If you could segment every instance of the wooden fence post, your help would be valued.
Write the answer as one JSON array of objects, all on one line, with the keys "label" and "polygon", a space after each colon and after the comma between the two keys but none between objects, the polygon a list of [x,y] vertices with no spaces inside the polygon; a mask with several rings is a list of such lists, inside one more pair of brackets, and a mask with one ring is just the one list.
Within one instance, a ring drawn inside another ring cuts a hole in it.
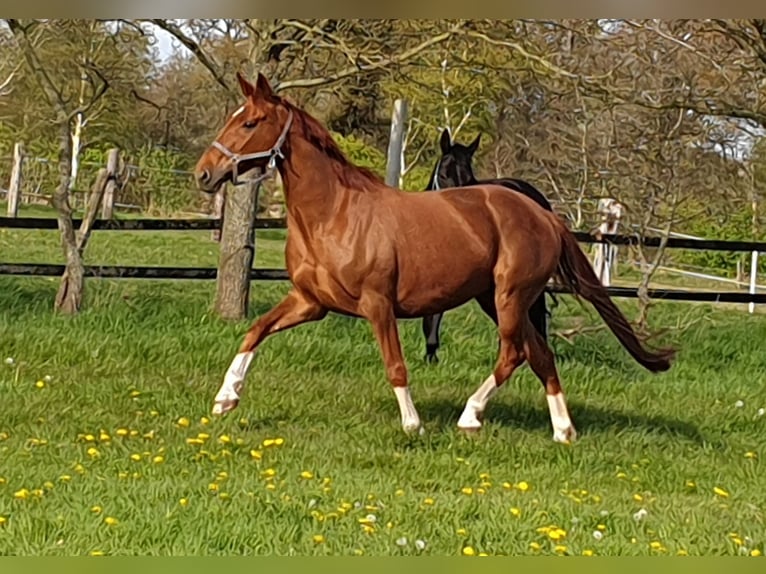
[{"label": "wooden fence post", "polygon": [[[617,246],[604,243],[597,243],[595,249],[595,254],[593,264],[596,273],[604,286],[610,286],[612,271],[616,265]],[[620,220],[622,213],[622,205],[612,198],[601,198],[598,204],[598,210],[601,216],[601,222],[599,226],[599,235],[617,234]]]},{"label": "wooden fence post", "polygon": [[24,156],[23,143],[17,142],[14,146],[13,163],[10,182],[7,197],[7,216],[15,218],[18,214],[18,210],[21,199],[21,191]]},{"label": "wooden fence post", "polygon": [[[750,278],[749,293],[752,295],[756,293],[757,279],[758,263],[759,251],[752,251],[751,256],[751,265]],[[749,313],[753,314],[755,310],[755,302],[750,302],[748,306]]]},{"label": "wooden fence post", "polygon": [[406,128],[408,108],[406,100],[398,99],[394,103],[391,125],[391,131],[388,149],[386,176],[385,181],[387,185],[394,187],[398,187],[403,167],[403,147]]},{"label": "wooden fence post", "polygon": [[102,202],[101,218],[109,220],[113,218],[116,184],[116,179],[119,168],[119,149],[113,148],[108,151],[106,170],[108,179]]}]

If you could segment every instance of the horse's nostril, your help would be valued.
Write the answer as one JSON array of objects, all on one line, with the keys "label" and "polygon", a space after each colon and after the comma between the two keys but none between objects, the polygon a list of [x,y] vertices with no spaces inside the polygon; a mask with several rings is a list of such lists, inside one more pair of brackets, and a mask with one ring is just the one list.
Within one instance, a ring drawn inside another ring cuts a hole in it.
[{"label": "horse's nostril", "polygon": [[210,172],[206,169],[201,172],[201,173],[199,177],[200,181],[204,183],[209,181],[211,176],[210,177]]}]

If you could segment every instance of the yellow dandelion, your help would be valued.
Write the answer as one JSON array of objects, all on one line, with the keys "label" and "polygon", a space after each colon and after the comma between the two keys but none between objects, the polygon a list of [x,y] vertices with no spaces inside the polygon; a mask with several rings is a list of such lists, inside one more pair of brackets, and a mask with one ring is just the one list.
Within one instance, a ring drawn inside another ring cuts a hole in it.
[{"label": "yellow dandelion", "polygon": [[87,442],[95,442],[96,438],[93,434],[83,434],[85,435],[81,435],[84,441]]},{"label": "yellow dandelion", "polygon": [[156,410],[151,410],[149,414],[151,415],[149,416],[159,416],[159,412]]},{"label": "yellow dandelion", "polygon": [[141,460],[141,455],[137,453],[135,453],[130,455],[130,459],[133,461],[137,462]]},{"label": "yellow dandelion", "polygon": [[108,516],[104,518],[104,523],[109,526],[113,526],[117,525],[119,521],[115,518],[110,516]]},{"label": "yellow dandelion", "polygon": [[725,490],[717,486],[713,488],[713,492],[717,495],[721,497],[725,498],[729,497],[729,493]]},{"label": "yellow dandelion", "polygon": [[320,544],[325,542],[325,538],[322,534],[317,534],[312,537],[313,542],[316,544]]},{"label": "yellow dandelion", "polygon": [[480,495],[484,495],[486,492],[487,491],[483,488],[477,488],[476,492]]},{"label": "yellow dandelion", "polygon": [[203,440],[199,438],[187,438],[186,440],[186,444],[194,446],[199,446],[204,444],[204,440]]},{"label": "yellow dandelion", "polygon": [[123,479],[127,479],[129,475],[129,473],[125,471],[122,471],[118,472],[118,478]]},{"label": "yellow dandelion", "polygon": [[181,498],[179,501],[180,506],[184,506],[183,507],[187,506],[189,502],[187,498]]},{"label": "yellow dandelion", "polygon": [[423,500],[423,504],[426,505],[430,505],[428,506],[434,505],[435,502],[433,498],[428,497]]},{"label": "yellow dandelion", "polygon": [[129,430],[125,428],[119,428],[115,431],[118,436],[123,437],[128,436],[129,434]]},{"label": "yellow dandelion", "polygon": [[102,430],[99,435],[99,440],[102,442],[109,442],[111,439],[110,435],[106,432]]},{"label": "yellow dandelion", "polygon": [[230,436],[225,434],[220,436],[219,435],[218,441],[222,444],[229,444],[233,441],[232,440]]},{"label": "yellow dandelion", "polygon": [[688,551],[682,548],[677,550],[677,555],[680,556],[688,556]]},{"label": "yellow dandelion", "polygon": [[99,451],[95,448],[91,447],[87,449],[87,454],[92,458],[98,458],[100,455]]},{"label": "yellow dandelion", "polygon": [[4,516],[0,516],[0,527],[4,526],[7,522],[7,518]]},{"label": "yellow dandelion", "polygon": [[513,488],[513,484],[507,481],[502,483],[503,488],[507,490],[511,490]]},{"label": "yellow dandelion", "polygon": [[374,526],[370,524],[362,524],[361,526],[364,533],[367,534],[372,534],[376,531],[375,530]]},{"label": "yellow dandelion", "polygon": [[207,433],[198,433],[197,438],[203,441],[205,441],[210,438],[210,435]]},{"label": "yellow dandelion", "polygon": [[582,556],[592,556],[594,555],[594,551],[590,549],[584,549],[582,553]]},{"label": "yellow dandelion", "polygon": [[692,480],[688,480],[685,482],[685,486],[688,488],[696,488],[696,483]]},{"label": "yellow dandelion", "polygon": [[61,475],[58,480],[61,482],[67,482],[71,481],[71,476],[69,475]]},{"label": "yellow dandelion", "polygon": [[277,437],[274,441],[275,446],[281,446],[283,445],[285,441],[283,438],[279,437]]},{"label": "yellow dandelion", "polygon": [[403,489],[397,489],[394,494],[396,495],[394,496],[403,496],[405,493]]},{"label": "yellow dandelion", "polygon": [[133,437],[137,437],[140,434],[138,430],[134,429],[131,429],[129,432],[129,436]]},{"label": "yellow dandelion", "polygon": [[488,553],[484,552],[479,552],[478,555],[480,557],[487,557],[488,555]]},{"label": "yellow dandelion", "polygon": [[602,531],[602,532],[606,530],[606,525],[602,524],[598,524],[596,528],[598,529],[596,530]]},{"label": "yellow dandelion", "polygon": [[459,528],[456,530],[456,534],[459,536],[467,536],[467,530],[464,528]]},{"label": "yellow dandelion", "polygon": [[208,417],[202,416],[199,421],[201,425],[207,425],[210,423],[210,419]]},{"label": "yellow dandelion", "polygon": [[100,514],[102,511],[103,510],[101,506],[96,505],[91,507],[91,512],[95,514]]},{"label": "yellow dandelion", "polygon": [[181,417],[176,421],[176,425],[183,428],[186,428],[190,426],[190,420],[186,417]]},{"label": "yellow dandelion", "polygon": [[79,463],[78,463],[73,466],[74,471],[80,474],[84,474],[85,473],[85,469],[83,465]]},{"label": "yellow dandelion", "polygon": [[533,541],[534,542],[530,542],[529,546],[531,550],[535,551],[539,551],[541,549],[541,545],[537,542]]},{"label": "yellow dandelion", "polygon": [[662,546],[661,542],[657,541],[653,541],[651,542],[650,543],[650,548],[654,550],[658,550],[662,548]]},{"label": "yellow dandelion", "polygon": [[743,546],[744,544],[744,543],[741,538],[735,537],[731,540],[738,546]]},{"label": "yellow dandelion", "polygon": [[153,463],[158,464],[160,464],[164,462],[164,457],[160,455],[157,455],[153,457]]},{"label": "yellow dandelion", "polygon": [[634,501],[639,502],[643,501],[643,496],[637,493],[632,496]]},{"label": "yellow dandelion", "polygon": [[105,554],[103,551],[99,550],[93,550],[88,554],[91,556],[104,556]]},{"label": "yellow dandelion", "polygon": [[315,476],[314,475],[311,471],[304,471],[300,473],[300,477],[304,479],[311,479]]},{"label": "yellow dandelion", "polygon": [[362,556],[364,553],[365,552],[361,549],[355,549],[354,551],[354,555],[358,556]]},{"label": "yellow dandelion", "polygon": [[557,545],[554,547],[554,551],[559,554],[563,554],[567,552],[567,547],[563,545]]},{"label": "yellow dandelion", "polygon": [[225,492],[221,492],[219,495],[219,499],[224,500],[228,500],[230,499],[230,495],[229,494]]},{"label": "yellow dandelion", "polygon": [[35,383],[35,387],[39,389],[41,389],[45,387],[46,386],[44,381],[40,380],[39,380]]},{"label": "yellow dandelion", "polygon": [[3,441],[8,439],[10,435],[6,432],[0,432],[0,440],[4,440]]},{"label": "yellow dandelion", "polygon": [[750,556],[753,557],[758,557],[762,556],[762,552],[758,549],[753,549],[752,551],[751,549]]},{"label": "yellow dandelion", "polygon": [[757,458],[757,454],[755,452],[749,451],[750,452],[746,452],[744,456],[749,459],[753,459]]},{"label": "yellow dandelion", "polygon": [[518,517],[521,515],[521,511],[519,508],[515,507],[511,507],[509,511],[514,517]]},{"label": "yellow dandelion", "polygon": [[208,486],[208,490],[212,492],[216,492],[220,489],[219,488],[218,484],[214,483],[209,483]]},{"label": "yellow dandelion", "polygon": [[250,450],[250,456],[255,460],[261,460],[262,458],[262,451],[256,450],[252,449],[254,450]]},{"label": "yellow dandelion", "polygon": [[[46,489],[50,490],[54,488],[54,483],[50,481],[47,481],[43,483],[43,487]],[[0,483],[2,483],[1,480]]]},{"label": "yellow dandelion", "polygon": [[22,488],[14,493],[14,498],[21,500],[27,499],[30,495],[30,491],[26,488]]},{"label": "yellow dandelion", "polygon": [[141,392],[137,390],[132,390],[130,393],[130,397],[133,398],[140,396]]},{"label": "yellow dandelion", "polygon": [[517,489],[523,492],[524,492],[528,491],[530,487],[528,483],[525,481],[520,481],[516,486]]},{"label": "yellow dandelion", "polygon": [[547,534],[550,539],[554,541],[558,541],[564,539],[566,536],[566,531],[559,528],[555,528],[550,530]]},{"label": "yellow dandelion", "polygon": [[476,553],[473,547],[469,546],[467,546],[462,549],[462,554],[465,556],[474,556]]},{"label": "yellow dandelion", "polygon": [[465,487],[461,489],[461,492],[466,495],[470,495],[473,494],[473,489],[470,487]]},{"label": "yellow dandelion", "polygon": [[485,472],[479,474],[479,478],[482,480],[489,480],[490,476],[490,474]]},{"label": "yellow dandelion", "polygon": [[626,473],[622,472],[618,472],[616,475],[616,478],[621,479],[626,479],[627,477]]},{"label": "yellow dandelion", "polygon": [[269,478],[273,477],[276,475],[276,471],[272,468],[268,468],[261,472],[262,476]]}]

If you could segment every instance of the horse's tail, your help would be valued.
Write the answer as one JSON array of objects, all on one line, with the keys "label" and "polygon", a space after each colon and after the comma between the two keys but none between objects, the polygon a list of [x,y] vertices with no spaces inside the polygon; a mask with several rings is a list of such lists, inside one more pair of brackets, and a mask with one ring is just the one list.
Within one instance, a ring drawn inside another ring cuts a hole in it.
[{"label": "horse's tail", "polygon": [[575,295],[581,296],[591,303],[622,345],[637,362],[647,369],[653,372],[665,371],[669,369],[676,351],[671,348],[650,351],[641,344],[627,319],[612,301],[606,289],[601,283],[580,247],[574,234],[559,220],[559,227],[562,245],[557,274],[560,279],[571,288]]}]

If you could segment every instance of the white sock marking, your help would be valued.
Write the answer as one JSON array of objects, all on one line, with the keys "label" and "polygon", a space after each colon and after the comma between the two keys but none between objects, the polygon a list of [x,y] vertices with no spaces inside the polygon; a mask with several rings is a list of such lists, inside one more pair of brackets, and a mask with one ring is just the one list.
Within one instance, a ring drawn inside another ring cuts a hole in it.
[{"label": "white sock marking", "polygon": [[467,401],[465,408],[458,422],[458,427],[465,429],[475,429],[480,428],[482,424],[479,418],[483,413],[490,398],[496,393],[498,388],[494,374],[489,376]]},{"label": "white sock marking", "polygon": [[557,442],[567,442],[574,439],[576,435],[574,427],[570,418],[564,397],[562,393],[558,393],[553,395],[546,394],[554,434],[553,439]]},{"label": "white sock marking", "polygon": [[408,386],[401,387],[397,385],[394,390],[400,410],[403,430],[408,433],[418,431],[423,435],[423,430],[420,419],[411,397],[410,391]]},{"label": "white sock marking", "polygon": [[254,356],[253,352],[238,353],[234,358],[227,371],[222,384],[215,398],[214,414],[223,414],[223,407],[222,403],[238,401],[249,366]]}]

